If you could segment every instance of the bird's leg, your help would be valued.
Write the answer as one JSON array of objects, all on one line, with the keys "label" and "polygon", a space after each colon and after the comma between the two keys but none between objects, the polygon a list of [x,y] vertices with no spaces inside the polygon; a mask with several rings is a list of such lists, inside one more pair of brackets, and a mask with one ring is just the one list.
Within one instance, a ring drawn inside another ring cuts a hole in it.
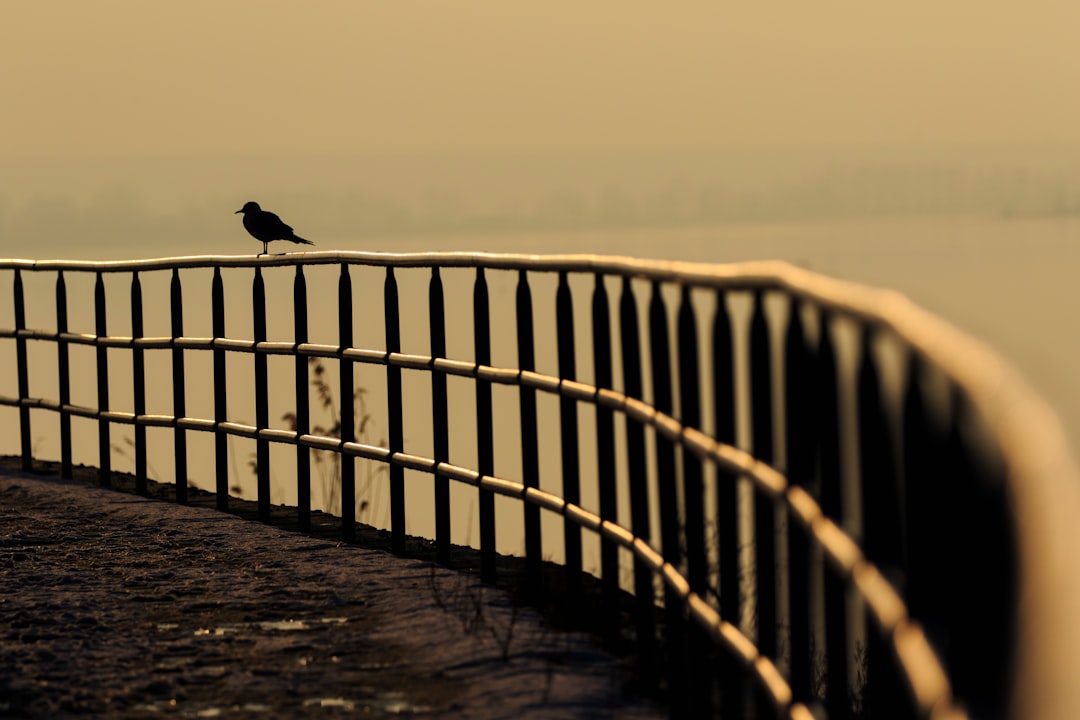
[{"label": "bird's leg", "polygon": [[268,243],[267,241],[263,241],[263,252],[259,255],[267,255],[268,253]]}]

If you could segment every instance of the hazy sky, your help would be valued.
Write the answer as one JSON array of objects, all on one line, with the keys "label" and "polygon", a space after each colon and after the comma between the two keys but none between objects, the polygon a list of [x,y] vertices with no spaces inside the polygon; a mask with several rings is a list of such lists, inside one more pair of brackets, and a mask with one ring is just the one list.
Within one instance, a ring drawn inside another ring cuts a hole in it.
[{"label": "hazy sky", "polygon": [[1080,3],[1075,0],[908,0],[892,3],[839,0],[812,3],[704,2],[659,3],[654,0],[508,0],[268,2],[187,0],[181,4],[123,0],[6,2],[0,25],[0,154],[145,154],[234,151],[238,152],[594,148],[891,147],[1014,144],[1080,144]]}]

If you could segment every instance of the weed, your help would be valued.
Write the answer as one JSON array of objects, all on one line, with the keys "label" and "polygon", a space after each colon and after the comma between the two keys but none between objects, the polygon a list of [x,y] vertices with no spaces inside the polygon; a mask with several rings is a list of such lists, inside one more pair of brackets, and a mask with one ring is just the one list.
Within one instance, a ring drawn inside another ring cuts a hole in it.
[{"label": "weed", "polygon": [[[320,409],[324,412],[327,418],[326,424],[316,423],[311,426],[311,433],[326,437],[341,438],[341,415],[334,390],[327,380],[325,366],[320,358],[309,358],[312,374],[311,384]],[[311,455],[323,493],[324,502],[328,512],[340,514],[341,490],[341,469],[342,455],[336,451],[311,449]],[[369,460],[355,460],[351,458],[347,461],[359,463],[356,512],[358,520],[374,524],[370,516],[365,519],[365,514],[374,514],[374,509],[380,506],[378,494],[382,484],[375,481],[388,472],[387,465]],[[354,416],[357,420],[354,436],[357,442],[364,444],[372,444],[374,419],[367,407],[365,388],[357,387],[352,398]],[[297,418],[295,412],[289,412],[281,417],[295,433]],[[257,473],[257,462],[253,459],[248,461],[253,473]],[[387,441],[383,437],[377,441],[378,446],[386,447]]]}]

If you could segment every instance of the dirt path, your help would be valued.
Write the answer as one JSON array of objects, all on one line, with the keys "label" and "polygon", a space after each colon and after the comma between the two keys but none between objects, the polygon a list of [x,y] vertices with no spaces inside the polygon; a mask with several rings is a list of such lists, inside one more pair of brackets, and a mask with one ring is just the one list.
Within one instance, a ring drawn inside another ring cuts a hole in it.
[{"label": "dirt path", "polygon": [[646,702],[625,698],[626,669],[581,636],[548,631],[536,612],[514,608],[503,593],[431,564],[288,532],[206,509],[158,501],[69,481],[4,471],[0,475],[0,716],[13,718],[108,717],[124,718],[189,717],[311,718],[361,715],[365,717],[555,718],[660,717]]}]

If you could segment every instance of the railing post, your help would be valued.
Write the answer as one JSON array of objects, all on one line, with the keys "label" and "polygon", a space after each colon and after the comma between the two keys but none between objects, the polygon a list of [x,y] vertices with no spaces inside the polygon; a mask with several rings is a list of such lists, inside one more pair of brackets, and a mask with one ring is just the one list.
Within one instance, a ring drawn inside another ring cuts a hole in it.
[{"label": "railing post", "polygon": [[[137,419],[146,414],[144,349],[133,345],[132,352],[133,374],[133,396],[134,412]],[[136,492],[142,495],[147,494],[147,462],[146,427],[136,422],[134,429]],[[132,333],[133,340],[143,337],[143,314],[141,282],[137,271],[132,274],[131,295]]]},{"label": "railing post", "polygon": [[[347,542],[355,541],[355,508],[356,504],[355,485],[355,458],[342,452],[340,460],[341,464],[341,526],[342,538]],[[342,355],[339,361],[339,385],[341,400],[340,434],[342,443],[354,442],[356,429],[354,402],[355,398],[353,364]],[[342,263],[339,280],[339,343],[342,350],[353,347],[353,303],[351,277],[347,263]]]},{"label": "railing post", "polygon": [[[311,521],[310,449],[297,443],[296,458],[297,482],[297,511],[299,528],[304,531],[309,530]],[[298,353],[295,358],[295,390],[296,406],[295,424],[298,437],[308,434],[310,429],[309,378],[308,372],[309,358]],[[308,342],[308,318],[306,281],[302,264],[297,264],[294,281],[294,340],[298,346]]]},{"label": "railing post", "polygon": [[[757,643],[760,653],[774,659],[777,654],[777,589],[776,544],[776,512],[774,502],[762,492],[754,492],[754,550],[756,574],[756,591]],[[750,370],[752,445],[755,458],[770,465],[774,462],[772,368],[771,347],[768,320],[764,304],[764,292],[755,291],[750,333]]]},{"label": "railing post", "polygon": [[935,592],[936,608],[919,619],[948,671],[955,695],[964,699],[972,717],[991,717],[1010,704],[1010,679],[1013,674],[1018,640],[1013,632],[993,632],[989,629],[1009,627],[1017,610],[1019,589],[1015,507],[1009,493],[997,452],[972,443],[973,416],[970,398],[951,381],[947,387],[948,425],[941,433],[935,463],[940,469],[933,481],[935,499],[930,526],[923,528],[938,551],[930,558],[929,579]]},{"label": "railing post", "polygon": [[[57,342],[58,365],[58,382],[60,409],[59,417],[60,429],[61,477],[72,478],[72,449],[71,416],[67,409],[70,404],[70,367],[68,342],[61,338]],[[56,283],[56,300],[57,332],[62,335],[68,332],[68,321],[66,283],[63,272],[58,271]]]},{"label": "railing post", "polygon": [[[479,379],[475,381],[477,416],[478,472],[483,476],[492,475],[494,471],[492,396],[490,382]],[[481,563],[481,577],[484,582],[494,583],[496,578],[496,534],[494,504],[494,493],[481,488],[478,492],[479,508]],[[484,270],[481,266],[477,271],[474,289],[474,332],[475,362],[479,365],[491,365],[489,305],[489,296]]]},{"label": "railing post", "polygon": [[934,471],[934,447],[922,384],[922,360],[913,354],[908,357],[903,404],[903,452],[906,561],[904,594],[910,612],[916,617],[922,616],[930,603],[933,590],[926,581],[926,568],[929,556],[934,552],[933,546],[928,544],[924,527],[929,521],[927,504],[934,502],[931,478]]},{"label": "railing post", "polygon": [[[269,441],[260,437],[256,439],[256,459],[258,519],[263,522],[268,522],[270,518],[270,480]],[[257,349],[254,355],[254,377],[255,387],[256,425],[260,431],[269,427],[268,372],[268,357]],[[256,343],[266,342],[266,310],[264,282],[260,267],[256,267],[253,281],[252,294],[253,338]]]},{"label": "railing post", "polygon": [[[799,300],[791,296],[785,343],[785,393],[784,410],[787,474],[791,485],[805,488],[814,482],[816,466],[816,444],[814,438],[818,422],[813,410],[811,390],[814,384],[814,358],[808,343]],[[790,678],[793,694],[797,702],[810,700],[814,685],[811,628],[810,544],[807,533],[789,523],[787,539],[788,557],[788,571]]]},{"label": "railing post", "polygon": [[863,546],[868,557],[892,579],[894,585],[902,587],[903,543],[902,498],[889,422],[883,406],[883,390],[877,360],[874,353],[872,329],[866,328],[862,334],[861,356],[858,376],[859,450],[862,508]]},{"label": "railing post", "polygon": [[[227,511],[229,503],[228,449],[227,435],[217,426],[214,433],[215,446],[216,506],[219,511]],[[223,348],[215,347],[213,351],[215,410],[215,422],[219,424],[227,421],[227,391],[226,352]],[[215,339],[225,339],[225,315],[223,282],[219,266],[215,267],[212,282],[212,334]]]},{"label": "railing post", "polygon": [[[703,597],[708,597],[708,567],[704,507],[705,494],[702,463],[698,457],[684,447],[681,451],[683,471],[683,488],[685,532],[687,555],[687,577],[691,590]],[[698,351],[697,321],[690,288],[684,285],[681,290],[677,321],[679,397],[682,425],[687,428],[701,428],[701,388]],[[699,716],[709,716],[713,713],[712,660],[712,644],[701,632],[694,632],[688,638],[692,707]]]},{"label": "railing post", "polygon": [[[832,316],[826,312],[821,315],[817,373],[820,454],[821,500],[823,513],[842,528],[844,523],[843,480],[841,462],[839,400],[839,368],[832,335]],[[852,714],[848,683],[849,661],[846,587],[833,569],[826,566],[824,580],[825,659],[827,680],[825,701],[830,718],[846,718]]]},{"label": "railing post", "polygon": [[[906,598],[910,615],[921,624],[931,644],[942,658],[955,692],[968,703],[974,717],[993,716],[1003,706],[1008,663],[991,659],[1011,657],[1012,638],[1000,642],[1001,633],[988,633],[988,628],[1003,626],[1002,619],[1015,612],[1013,547],[1006,538],[1013,520],[999,508],[1008,503],[1002,499],[984,505],[986,487],[973,482],[959,425],[961,411],[954,386],[947,389],[946,408],[933,407],[929,388],[924,385],[925,359],[913,353],[909,356],[904,401],[903,437],[907,555]],[[1003,522],[991,532],[985,526]],[[995,580],[987,587],[987,574]]]},{"label": "railing post", "polygon": [[[188,501],[187,484],[187,457],[186,430],[177,426],[174,430],[174,457],[176,501],[185,505]],[[183,349],[174,344],[171,351],[172,359],[172,374],[173,408],[174,417],[178,419],[186,416],[185,366]],[[171,319],[171,332],[174,340],[183,336],[183,317],[182,288],[178,268],[173,268],[170,289]]]},{"label": "railing post", "polygon": [[[563,499],[568,503],[580,505],[580,481],[578,417],[576,400],[560,395],[560,411],[562,490]],[[576,368],[574,326],[572,299],[567,273],[559,272],[559,282],[556,294],[556,327],[559,377],[566,380],[576,380]],[[582,590],[582,532],[580,527],[566,518],[564,524],[565,566],[568,602],[574,604],[580,597]]]},{"label": "railing post", "polygon": [[[431,373],[433,436],[433,459],[438,463],[449,462],[447,379],[445,374],[433,369]],[[449,564],[451,559],[451,541],[450,482],[448,477],[436,473],[434,478],[436,547],[437,558],[440,563]],[[446,346],[444,294],[439,268],[433,265],[429,289],[429,313],[430,351],[432,358],[446,358]]]},{"label": "railing post", "polygon": [[[630,493],[632,533],[647,543],[651,540],[650,511],[646,469],[646,449],[644,426],[629,419],[626,423],[626,439]],[[640,334],[637,304],[630,277],[623,276],[620,300],[620,333],[625,395],[632,398],[643,399]],[[655,591],[654,578],[648,566],[635,556],[634,572],[637,637],[640,656],[648,662],[655,657],[656,636],[655,627]]]},{"label": "railing post", "polygon": [[[108,420],[99,416],[98,424],[99,430],[99,481],[102,487],[111,487],[111,456],[110,425]],[[97,369],[98,413],[108,412],[109,408],[108,365],[107,348],[99,343],[96,347]],[[102,273],[99,270],[96,274],[95,293],[95,330],[97,338],[106,337],[106,297]]]},{"label": "railing post", "polygon": [[[389,468],[392,548],[397,554],[405,551],[406,509],[404,479],[404,468],[396,464],[390,464]],[[392,453],[403,452],[402,383],[400,367],[387,363],[388,434],[389,449]],[[387,266],[384,287],[384,299],[386,352],[391,353],[400,353],[400,327],[398,297],[398,288],[392,267]]]},{"label": "railing post", "polygon": [[[20,404],[19,409],[21,445],[22,470],[27,471],[32,471],[32,441],[30,419],[30,408],[26,405]],[[29,397],[28,361],[27,356],[27,338],[16,335],[16,346],[18,386],[20,401],[25,402]],[[14,296],[14,316],[15,328],[17,332],[26,329],[24,288],[20,269],[15,269],[14,274],[13,288]]]},{"label": "railing post", "polygon": [[[716,513],[719,567],[719,601],[721,617],[736,626],[741,625],[742,605],[741,580],[739,490],[741,481],[738,475],[717,468],[717,506]],[[712,356],[715,426],[716,440],[732,446],[736,444],[735,358],[733,329],[725,292],[721,291],[717,293],[717,302],[712,328]],[[739,718],[744,717],[746,688],[744,672],[729,655],[725,655],[721,664],[721,712],[723,717]]]},{"label": "railing post", "polygon": [[[523,384],[519,386],[521,433],[522,468],[523,484],[530,488],[539,488],[539,458],[536,390]],[[522,269],[519,273],[516,295],[518,366],[523,371],[535,371],[534,329],[532,301],[527,271]],[[540,508],[533,503],[523,503],[527,584],[529,593],[535,596],[542,590],[542,552]]]},{"label": "railing post", "polygon": [[[600,516],[605,520],[617,524],[618,516],[614,411],[598,402],[595,407],[597,447],[597,472]],[[604,275],[597,272],[592,300],[593,354],[596,387],[602,389],[613,389],[613,377],[610,310]],[[601,551],[601,571],[604,612],[607,624],[603,631],[610,637],[615,637],[619,633],[617,607],[619,589],[619,549],[615,543],[602,540]]]},{"label": "railing post", "polygon": [[[686,540],[689,581],[692,589],[703,596],[707,595],[708,573],[703,507],[704,489],[702,465],[697,456],[684,448],[682,452],[684,489],[683,495],[686,508]],[[697,327],[696,315],[690,289],[684,286],[681,291],[677,323],[678,341],[679,394],[681,420],[684,427],[698,429],[701,425],[701,409]]]},{"label": "railing post", "polygon": [[[654,433],[655,441],[661,539],[661,546],[665,561],[683,571],[683,557],[680,539],[680,512],[678,500],[678,480],[675,453],[673,443],[661,437],[658,431]],[[653,405],[659,412],[673,415],[672,370],[667,312],[660,281],[652,281],[649,309],[649,342],[652,375]],[[686,654],[687,628],[683,598],[674,590],[665,584],[666,656],[669,664],[666,670],[674,716],[685,716],[689,710],[690,700],[687,696],[687,676],[688,666]]]},{"label": "railing post", "polygon": [[[889,421],[883,406],[883,389],[873,346],[873,330],[865,327],[862,332],[858,384],[859,462],[862,508],[862,544],[867,557],[898,587],[902,587],[903,541],[902,500]],[[877,628],[870,626],[867,631],[865,682],[863,693],[863,710],[866,717],[884,716],[892,709],[904,707],[908,701],[889,648]]]}]

